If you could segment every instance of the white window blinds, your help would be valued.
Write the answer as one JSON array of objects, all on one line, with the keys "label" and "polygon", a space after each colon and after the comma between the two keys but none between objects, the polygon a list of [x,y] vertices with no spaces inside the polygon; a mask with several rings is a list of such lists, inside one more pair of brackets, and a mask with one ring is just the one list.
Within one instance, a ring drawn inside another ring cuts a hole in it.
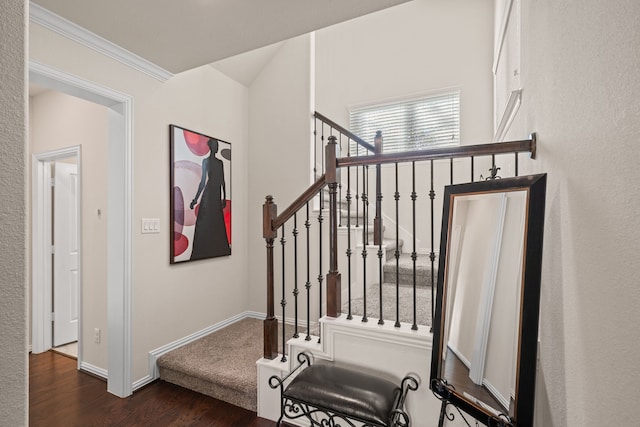
[{"label": "white window blinds", "polygon": [[[460,144],[460,111],[459,90],[411,100],[357,108],[350,111],[350,131],[372,144],[377,130],[382,131],[384,153],[419,150]],[[356,149],[360,155],[366,154],[362,147],[357,148],[353,143],[351,147],[351,155],[356,155]]]}]

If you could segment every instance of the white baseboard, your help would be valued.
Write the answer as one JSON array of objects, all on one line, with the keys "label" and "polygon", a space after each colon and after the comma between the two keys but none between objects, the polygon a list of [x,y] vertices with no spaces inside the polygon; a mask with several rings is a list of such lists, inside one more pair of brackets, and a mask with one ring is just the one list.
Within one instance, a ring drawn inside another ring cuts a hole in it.
[{"label": "white baseboard", "polygon": [[106,369],[95,366],[86,362],[81,362],[80,365],[80,370],[87,372],[104,379],[104,380],[108,380],[108,372]]},{"label": "white baseboard", "polygon": [[148,358],[149,366],[149,374],[145,377],[138,380],[133,383],[133,390],[137,389],[159,378],[159,371],[157,365],[157,361],[159,357],[177,348],[195,341],[207,335],[224,328],[245,318],[250,318],[265,319],[265,313],[250,311],[246,311],[222,321],[160,347],[149,352]]}]

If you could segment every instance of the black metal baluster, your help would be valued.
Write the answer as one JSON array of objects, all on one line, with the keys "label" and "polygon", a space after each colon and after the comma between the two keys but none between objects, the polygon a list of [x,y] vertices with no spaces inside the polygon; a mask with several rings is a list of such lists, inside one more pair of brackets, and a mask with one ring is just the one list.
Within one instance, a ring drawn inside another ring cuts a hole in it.
[{"label": "black metal baluster", "polygon": [[[351,280],[351,258],[352,254],[351,247],[351,198],[350,175],[350,167],[347,167],[347,189],[346,193],[347,209],[347,247],[346,254],[348,262],[347,264],[348,268],[348,312],[347,319],[350,320],[352,319],[352,315]],[[348,158],[350,153],[347,153]]]},{"label": "black metal baluster", "polygon": [[417,279],[416,274],[416,263],[417,259],[416,244],[416,202],[417,196],[415,182],[415,160],[412,163],[412,191],[411,195],[412,203],[412,227],[413,243],[411,257],[413,264],[413,321],[412,330],[417,330],[417,318],[416,283]]},{"label": "black metal baluster", "polygon": [[[343,217],[342,208],[342,185],[341,174],[339,173],[338,172],[340,179],[338,179],[338,213],[338,227],[342,227],[342,215]],[[342,154],[342,138],[343,134],[341,133],[340,132],[339,145],[339,153]]]},{"label": "black metal baluster", "polygon": [[[356,166],[356,174],[355,172],[356,180],[355,198],[356,200],[356,228],[360,227],[359,226],[359,178],[358,169]],[[356,142],[356,156],[359,156],[359,146]]]},{"label": "black metal baluster", "polygon": [[362,322],[368,322],[366,303],[367,301],[366,260],[367,256],[368,234],[368,219],[366,207],[367,203],[367,195],[366,193],[367,187],[365,186],[367,169],[364,165],[362,168],[363,173],[362,180],[362,195],[361,195],[363,219],[363,248],[362,252],[363,266],[363,313]]},{"label": "black metal baluster", "polygon": [[516,152],[514,153],[515,157],[515,176],[518,176],[518,152]]},{"label": "black metal baluster", "polygon": [[307,341],[311,341],[310,330],[310,320],[311,316],[310,311],[310,290],[311,286],[310,277],[310,232],[309,201],[306,204],[306,219],[305,223],[306,233],[306,284],[305,282],[307,305],[307,331],[305,339]]},{"label": "black metal baluster", "polygon": [[[322,200],[323,194],[323,190],[320,190],[320,194],[321,200],[320,208],[318,216],[319,230],[319,272],[318,276],[319,292],[319,311],[318,318],[320,319],[322,316],[322,286],[324,275],[323,277],[322,256],[323,252],[322,250],[323,246],[322,241],[322,229],[323,217],[322,212],[323,204]],[[319,332],[318,343],[320,343],[320,334]]]},{"label": "black metal baluster", "polygon": [[317,131],[317,124],[318,120],[317,118],[314,122],[314,129],[313,133],[314,137],[314,151],[313,155],[314,159],[313,169],[314,175],[314,181],[318,179],[317,168],[317,155],[318,149],[317,144],[318,146]]},{"label": "black metal baluster", "polygon": [[298,327],[298,297],[299,293],[298,284],[298,242],[297,215],[297,211],[294,215],[294,228],[292,232],[294,239],[294,288],[293,292],[294,300],[294,319],[295,325],[293,338],[299,338]]},{"label": "black metal baluster", "polygon": [[325,155],[325,151],[324,146],[325,148],[325,142],[324,129],[325,123],[321,121],[321,137],[320,139],[321,143],[321,147],[320,151],[321,155],[322,175],[325,171],[325,158],[324,160]]},{"label": "black metal baluster", "polygon": [[432,333],[433,329],[434,308],[435,300],[434,290],[435,284],[435,258],[436,260],[435,251],[434,228],[434,207],[435,201],[434,180],[434,162],[432,159],[430,162],[430,189],[429,193],[431,212],[430,225],[431,223],[431,251],[429,255],[431,263],[431,326],[430,330]]},{"label": "black metal baluster", "polygon": [[281,302],[282,310],[282,355],[281,362],[287,361],[285,353],[286,337],[285,335],[286,331],[285,324],[286,320],[285,313],[285,308],[287,303],[285,297],[286,278],[285,261],[286,258],[285,253],[285,246],[286,242],[285,235],[285,227],[283,223],[281,230],[282,235],[280,241],[282,249],[282,298]]},{"label": "black metal baluster", "polygon": [[[382,221],[381,219],[377,221],[378,228],[377,232],[379,237],[377,254],[379,263],[379,318],[378,325],[384,325],[383,314],[383,270],[382,231]],[[377,211],[381,217],[381,206],[383,197],[380,183],[381,181],[381,166],[377,165],[376,171],[377,175],[376,180],[376,201]]]},{"label": "black metal baluster", "polygon": [[450,184],[453,184],[453,158],[450,158]]},{"label": "black metal baluster", "polygon": [[399,260],[400,256],[399,245],[399,202],[400,196],[398,184],[399,181],[398,176],[398,163],[395,163],[395,192],[394,196],[395,202],[395,210],[396,232],[396,246],[394,255],[396,262],[396,321],[394,325],[396,327],[400,327],[399,314],[400,299],[399,292]]},{"label": "black metal baluster", "polygon": [[472,156],[470,157],[471,165],[471,178],[470,182],[474,182],[474,156]]}]

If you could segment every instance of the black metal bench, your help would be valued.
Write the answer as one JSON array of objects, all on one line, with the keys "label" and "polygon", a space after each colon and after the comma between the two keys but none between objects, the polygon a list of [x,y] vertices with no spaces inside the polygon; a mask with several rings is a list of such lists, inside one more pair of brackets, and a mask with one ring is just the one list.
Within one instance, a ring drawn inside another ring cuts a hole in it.
[{"label": "black metal bench", "polygon": [[[403,408],[406,397],[409,390],[418,390],[418,380],[411,375],[405,376],[400,385],[371,374],[333,365],[311,365],[309,354],[299,353],[297,357],[299,365],[283,378],[274,375],[268,380],[271,389],[280,388],[281,396],[281,415],[277,423],[279,427],[284,417],[291,419],[305,417],[311,422],[310,426],[331,427],[340,425],[336,420],[342,420],[350,426],[355,427],[357,422],[363,427],[410,427],[410,418]],[[285,382],[296,372],[307,365],[286,387]]]}]

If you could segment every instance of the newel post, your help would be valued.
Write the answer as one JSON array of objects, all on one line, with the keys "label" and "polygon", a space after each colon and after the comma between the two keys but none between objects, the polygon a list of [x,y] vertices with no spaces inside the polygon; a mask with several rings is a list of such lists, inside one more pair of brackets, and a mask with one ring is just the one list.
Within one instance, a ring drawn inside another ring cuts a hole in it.
[{"label": "newel post", "polygon": [[332,135],[329,139],[326,149],[326,170],[325,174],[329,189],[329,248],[330,252],[329,265],[329,271],[327,275],[327,316],[335,318],[339,317],[341,312],[341,276],[338,270],[337,259],[337,230],[338,226],[337,213],[337,194],[338,182],[337,159],[337,148],[336,137]]},{"label": "newel post", "polygon": [[263,353],[263,357],[267,359],[275,359],[278,354],[278,340],[277,336],[278,328],[278,322],[275,316],[274,291],[274,252],[273,247],[274,240],[277,236],[277,231],[272,229],[272,223],[277,215],[277,205],[273,203],[273,197],[268,195],[263,206],[263,236],[266,240],[267,258],[267,313],[264,322]]},{"label": "newel post", "polygon": [[[381,245],[382,235],[382,219],[381,215],[382,205],[381,173],[381,167],[379,163],[376,167],[376,206],[374,222],[374,245]],[[382,132],[377,130],[374,140],[375,150],[375,154],[382,154],[383,148]]]}]

